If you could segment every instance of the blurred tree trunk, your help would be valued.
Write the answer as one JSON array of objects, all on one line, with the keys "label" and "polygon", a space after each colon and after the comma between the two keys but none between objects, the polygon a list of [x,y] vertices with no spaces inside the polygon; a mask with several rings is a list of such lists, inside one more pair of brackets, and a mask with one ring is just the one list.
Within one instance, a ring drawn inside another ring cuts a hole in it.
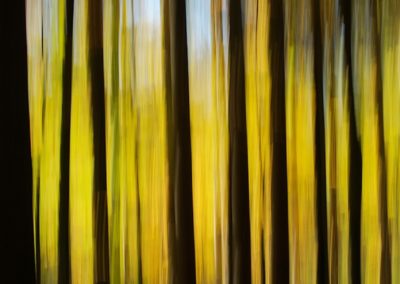
[{"label": "blurred tree trunk", "polygon": [[230,19],[229,56],[229,121],[230,153],[229,157],[230,199],[230,262],[230,279],[232,279],[232,283],[251,283],[250,262],[250,239],[249,208],[248,175],[247,143],[246,126],[245,93],[244,56],[244,48],[242,26],[242,17],[240,1],[230,1],[229,8]]},{"label": "blurred tree trunk", "polygon": [[172,283],[195,283],[195,275],[194,237],[192,195],[192,161],[190,133],[188,64],[186,17],[186,6],[185,0],[166,0],[165,5],[165,17],[164,22],[166,55],[165,59],[167,111],[168,147],[169,169],[170,203],[169,207],[171,227],[171,249],[173,266],[172,271]]}]

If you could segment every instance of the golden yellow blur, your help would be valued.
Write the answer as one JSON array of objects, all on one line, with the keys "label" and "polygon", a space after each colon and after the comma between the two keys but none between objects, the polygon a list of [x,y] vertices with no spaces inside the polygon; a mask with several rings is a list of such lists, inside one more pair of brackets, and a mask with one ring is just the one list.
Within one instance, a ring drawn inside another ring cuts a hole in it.
[{"label": "golden yellow blur", "polygon": [[74,4],[73,37],[72,76],[71,114],[70,145],[70,219],[70,248],[71,270],[71,283],[94,283],[94,207],[93,203],[94,187],[94,182],[93,178],[94,172],[93,133],[91,102],[91,87],[88,49],[89,51],[88,8],[88,0],[75,0]]},{"label": "golden yellow blur", "polygon": [[[251,245],[251,274],[253,283],[261,283],[263,268],[265,275],[265,283],[271,283],[271,259],[272,226],[271,215],[271,178],[272,164],[271,115],[270,103],[271,97],[271,84],[269,60],[269,23],[270,13],[269,0],[257,0],[253,1],[246,1],[245,13],[245,51],[246,111],[249,178],[249,197]],[[264,267],[262,267],[262,254],[264,254]]]},{"label": "golden yellow blur", "polygon": [[323,85],[324,107],[325,135],[327,215],[328,233],[329,277],[329,283],[351,283],[350,241],[349,224],[350,220],[349,201],[349,152],[349,117],[348,94],[348,70],[345,62],[344,39],[344,27],[343,20],[340,15],[340,8],[338,0],[324,0],[322,7],[323,45],[324,50],[323,61]]},{"label": "golden yellow blur", "polygon": [[134,92],[133,30],[132,13],[133,0],[121,1],[108,0],[103,2],[103,38],[105,93],[106,121],[107,182],[109,222],[110,270],[110,283],[139,283],[139,255],[138,204],[136,142],[136,110]]},{"label": "golden yellow blur", "polygon": [[317,253],[318,249],[316,219],[316,189],[315,162],[315,98],[313,64],[313,48],[312,9],[310,0],[286,0],[284,5],[285,25],[285,47],[286,121],[286,132],[288,191],[289,244],[290,266],[290,283],[316,283],[317,269]]},{"label": "golden yellow blur", "polygon": [[133,9],[134,13],[134,44],[133,48],[135,61],[134,75],[135,85],[135,102],[137,106],[138,117],[137,132],[138,137],[137,142],[137,159],[140,213],[141,262],[143,283],[165,283],[170,281],[170,254],[168,242],[169,230],[169,220],[168,207],[169,201],[167,147],[165,81],[164,74],[165,70],[163,49],[164,39],[163,19],[164,1],[158,0],[135,0]]},{"label": "golden yellow blur", "polygon": [[170,278],[170,255],[168,243],[168,207],[169,201],[165,91],[163,41],[164,37],[163,20],[164,2],[156,0],[147,1],[137,0],[108,0],[103,2],[103,39],[105,84],[107,173],[107,182],[110,248],[110,283],[139,283],[139,262],[144,283],[168,283]]},{"label": "golden yellow blur", "polygon": [[377,283],[380,281],[381,265],[381,253],[382,245],[381,241],[380,202],[380,179],[381,172],[379,152],[378,119],[377,94],[377,80],[378,64],[376,56],[375,43],[373,31],[373,13],[371,0],[362,0],[360,1],[353,1],[352,12],[353,12],[352,39],[353,80],[357,128],[361,144],[362,164],[362,189],[361,212],[361,275],[362,283]]},{"label": "golden yellow blur", "polygon": [[225,17],[227,10],[226,2],[221,0],[212,1],[208,0],[193,0],[187,2],[188,47],[190,106],[191,142],[192,152],[192,177],[194,230],[195,246],[196,279],[198,283],[229,283],[228,236],[228,157],[229,152],[228,117],[227,75],[226,66],[227,50],[224,46],[224,33]]},{"label": "golden yellow blur", "polygon": [[[35,257],[39,253],[40,261],[40,278],[42,283],[56,282],[58,278],[58,253],[59,201],[60,164],[62,101],[63,66],[64,58],[64,41],[65,1],[35,0],[28,0],[26,3],[28,68],[29,102],[33,183],[33,216],[35,251]],[[36,252],[36,244],[40,241],[40,249]],[[39,228],[36,222],[37,215],[39,220]],[[39,240],[36,239],[38,230]]]},{"label": "golden yellow blur", "polygon": [[400,283],[400,3],[396,0],[379,0],[380,16],[380,35],[381,57],[381,68],[383,95],[383,115],[384,143],[386,159],[387,202],[390,243],[391,261],[392,283]]},{"label": "golden yellow blur", "polygon": [[[357,276],[350,260],[359,259],[362,283],[378,283],[389,277],[385,273],[390,264],[391,283],[400,283],[400,0],[351,0],[351,7],[351,50],[346,50],[344,14],[346,1],[322,0],[316,6],[314,0],[283,0],[284,35],[285,95],[289,259],[290,283],[317,283],[317,271],[327,264],[330,283],[351,283]],[[101,0],[103,43],[106,168],[110,283],[173,283],[175,266],[182,262],[173,250],[177,240],[190,244],[190,233],[181,238],[171,231],[178,219],[173,198],[182,199],[182,192],[171,188],[168,155],[168,139],[177,133],[167,133],[167,94],[170,71],[166,69],[170,62],[186,62],[165,56],[176,56],[176,51],[169,54],[170,34],[176,37],[174,7],[182,3],[169,0]],[[282,132],[272,131],[271,86],[279,77],[271,67],[270,26],[272,0],[242,0],[245,76],[245,89],[249,200],[237,200],[249,208],[250,232],[240,232],[241,236],[229,236],[229,222],[235,223],[236,207],[229,206],[232,185],[229,179],[229,72],[237,72],[236,66],[228,66],[228,54],[236,57],[236,37],[229,53],[229,0],[186,0],[191,151],[192,171],[192,189],[193,209],[193,223],[194,239],[196,283],[228,283],[237,281],[229,278],[236,260],[229,253],[235,237],[250,236],[250,244],[243,244],[243,254],[250,248],[252,283],[271,283],[280,270],[272,261],[282,248],[272,248],[272,238],[280,238],[281,230],[272,230],[286,224],[272,224],[272,177],[273,141],[278,141]],[[58,283],[62,248],[59,236],[63,89],[68,80],[64,80],[66,21],[66,0],[26,0],[26,19],[30,129],[33,187],[33,216],[36,277],[42,283]],[[98,24],[90,16],[90,0],[74,0],[69,175],[69,242],[71,283],[95,283],[95,272],[105,267],[96,266],[94,148],[99,141],[94,140],[92,99],[99,94],[92,92],[91,69],[95,53],[91,48],[92,25]],[[316,167],[316,135],[322,135],[316,127],[317,98],[323,96],[324,129],[326,166],[325,173]],[[350,224],[350,212],[357,214],[357,202],[361,202],[361,233],[360,256],[352,256],[350,229],[357,224]],[[350,177],[350,135],[354,133],[361,147],[362,163],[361,176]],[[317,208],[317,190],[326,190],[327,216],[317,234],[317,217],[323,206]],[[353,181],[361,178],[362,200],[350,200]],[[322,94],[316,93],[314,75],[322,71]],[[354,99],[355,133],[350,128],[352,99]],[[318,247],[318,237],[323,238],[327,229],[327,247]],[[314,54],[321,54],[322,70],[314,63]],[[323,188],[317,188],[317,177],[327,181]],[[314,46],[314,32],[322,35],[321,41]],[[182,106],[171,96],[171,109]],[[318,259],[318,249],[324,250],[327,259]],[[172,172],[181,175],[179,164]],[[274,126],[282,128],[280,116]],[[390,263],[385,263],[387,251],[390,256]],[[173,78],[175,83],[180,84],[180,78]],[[322,51],[314,50],[321,43]]]},{"label": "golden yellow blur", "polygon": [[34,238],[35,264],[36,268],[38,267],[36,262],[37,256],[36,246],[37,242],[36,237],[38,228],[36,220],[38,212],[37,196],[39,189],[39,184],[40,155],[42,144],[42,118],[43,96],[43,69],[42,42],[42,0],[31,0],[26,2],[26,15],[27,43],[28,77],[29,99],[30,129],[30,139],[32,163],[33,191],[32,201],[33,199],[33,224]]}]

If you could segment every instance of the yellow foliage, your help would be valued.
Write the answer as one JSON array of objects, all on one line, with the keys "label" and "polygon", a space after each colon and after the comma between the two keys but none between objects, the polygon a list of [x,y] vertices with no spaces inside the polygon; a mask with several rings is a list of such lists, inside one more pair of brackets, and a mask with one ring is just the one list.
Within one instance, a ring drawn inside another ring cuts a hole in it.
[{"label": "yellow foliage", "polygon": [[228,127],[228,100],[226,84],[227,80],[226,65],[226,52],[223,32],[226,9],[226,2],[221,0],[213,1],[196,0],[187,2],[188,44],[189,70],[190,112],[192,159],[192,177],[194,230],[195,246],[196,278],[198,283],[228,283],[229,279],[228,238],[228,153],[229,146]]},{"label": "yellow foliage", "polygon": [[350,164],[349,131],[348,78],[344,47],[344,25],[339,13],[339,6],[338,1],[325,0],[322,13],[324,37],[324,59],[323,63],[324,77],[324,103],[326,170],[327,216],[328,232],[329,276],[330,283],[351,283],[350,235],[349,230],[350,215],[349,206],[349,168]]},{"label": "yellow foliage", "polygon": [[71,273],[71,283],[94,283],[94,206],[93,202],[94,190],[94,181],[93,177],[94,171],[93,132],[91,102],[91,87],[88,48],[89,50],[88,11],[88,0],[78,0],[74,2],[74,21],[72,71],[71,123],[70,127],[70,243]]},{"label": "yellow foliage", "polygon": [[315,162],[315,98],[313,66],[312,9],[310,0],[287,0],[284,7],[285,26],[286,102],[286,131],[288,186],[289,247],[290,259],[290,283],[316,283],[317,269],[317,253],[318,249],[316,219],[316,189]]},{"label": "yellow foliage", "polygon": [[[269,27],[270,9],[268,0],[246,1],[245,33],[246,101],[246,111],[249,177],[249,202],[250,214],[252,283],[260,283],[263,269],[265,269],[265,283],[272,283],[271,272],[272,231],[271,210],[271,177],[272,163],[271,122],[271,84],[269,60]],[[262,267],[262,254],[264,254],[265,267]],[[262,251],[262,242],[263,242],[264,251]]]},{"label": "yellow foliage", "polygon": [[380,36],[381,54],[381,63],[383,95],[383,116],[384,138],[386,161],[387,201],[389,233],[390,238],[392,283],[400,283],[400,191],[400,93],[400,30],[399,23],[400,4],[395,0],[380,0],[381,22]]},{"label": "yellow foliage", "polygon": [[110,264],[110,283],[139,283],[139,255],[138,204],[136,148],[136,113],[134,104],[134,98],[133,62],[133,31],[132,18],[132,9],[133,1],[103,1],[103,36],[105,84],[106,128],[107,176],[108,208],[109,212]]},{"label": "yellow foliage", "polygon": [[163,1],[153,0],[149,1],[135,0],[109,0],[103,2],[103,32],[106,121],[107,181],[110,247],[110,283],[119,283],[124,282],[135,283],[139,281],[139,263],[140,261],[142,278],[145,283],[167,283],[170,278],[170,256],[168,239],[169,221],[168,208],[169,200],[165,92],[163,43],[164,35],[163,25]]},{"label": "yellow foliage", "polygon": [[381,251],[382,247],[381,238],[380,205],[380,168],[379,145],[377,95],[377,63],[375,45],[372,26],[373,20],[372,6],[369,0],[353,1],[352,51],[355,106],[358,131],[361,144],[362,164],[362,189],[361,212],[361,277],[363,283],[377,283],[380,281],[381,266]]},{"label": "yellow foliage", "polygon": [[[65,1],[58,1],[54,3],[49,0],[29,0],[26,2],[27,34],[28,68],[29,100],[32,163],[33,177],[33,216],[35,251],[35,258],[39,253],[40,259],[40,278],[43,283],[58,281],[58,246],[59,208],[60,158],[61,134],[63,66],[64,58],[64,33],[65,11]],[[40,240],[40,249],[36,252],[36,244]],[[37,215],[39,219],[39,227],[36,221]],[[35,239],[39,230],[39,240]]]}]

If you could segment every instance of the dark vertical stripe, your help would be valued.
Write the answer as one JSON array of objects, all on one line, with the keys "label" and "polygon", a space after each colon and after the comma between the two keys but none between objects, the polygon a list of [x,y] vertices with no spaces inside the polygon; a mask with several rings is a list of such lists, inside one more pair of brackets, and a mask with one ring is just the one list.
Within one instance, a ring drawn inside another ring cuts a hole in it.
[{"label": "dark vertical stripe", "polygon": [[289,283],[289,242],[288,219],[287,175],[286,154],[286,127],[285,104],[285,85],[284,42],[284,24],[283,5],[282,0],[271,0],[270,47],[271,88],[271,130],[273,150],[272,161],[272,188],[271,186],[272,213],[272,283]]},{"label": "dark vertical stripe", "polygon": [[[192,166],[190,128],[188,66],[187,37],[186,13],[185,0],[169,0],[169,33],[170,39],[169,44],[170,68],[166,73],[170,72],[170,89],[167,94],[168,132],[170,166],[170,178],[171,180],[170,189],[172,193],[171,198],[172,206],[174,209],[171,216],[174,244],[174,254],[173,264],[175,265],[173,273],[173,283],[195,283],[194,227],[193,222],[192,187]],[[169,81],[167,77],[167,87]]]},{"label": "dark vertical stripe", "polygon": [[175,162],[174,153],[175,140],[174,121],[173,117],[174,112],[171,82],[171,47],[170,14],[170,0],[165,0],[162,13],[163,19],[163,29],[164,41],[163,43],[165,52],[164,63],[165,95],[166,111],[167,143],[168,171],[168,186],[169,192],[167,208],[169,218],[168,221],[168,227],[170,231],[168,235],[168,243],[170,255],[170,269],[169,273],[170,277],[169,282],[176,282],[176,277],[178,272],[177,268],[176,257],[175,230],[176,223],[175,222],[174,199],[174,176],[175,170],[174,166]]},{"label": "dark vertical stripe", "polygon": [[250,266],[250,232],[248,178],[247,140],[246,125],[245,94],[244,60],[241,8],[241,1],[230,1],[229,8],[229,22],[230,26],[229,49],[229,121],[229,135],[230,155],[229,160],[230,208],[229,212],[231,241],[230,246],[230,282],[235,283],[251,283]]},{"label": "dark vertical stripe", "polygon": [[313,21],[314,43],[314,76],[315,84],[316,106],[315,151],[315,162],[317,178],[316,198],[317,208],[318,248],[318,276],[317,274],[318,283],[328,283],[328,253],[327,230],[326,182],[325,135],[325,129],[323,109],[323,99],[322,76],[323,72],[322,63],[322,47],[320,12],[320,4],[319,0],[313,0]]},{"label": "dark vertical stripe", "polygon": [[70,128],[71,94],[72,62],[73,10],[74,0],[66,0],[65,31],[65,54],[63,66],[63,84],[62,111],[61,134],[61,138],[60,159],[61,163],[60,168],[60,188],[59,221],[59,266],[58,283],[70,283],[69,232],[69,168],[70,146]]},{"label": "dark vertical stripe", "polygon": [[103,27],[102,24],[102,1],[89,0],[88,30],[89,42],[89,50],[91,90],[92,115],[93,129],[94,173],[94,192],[93,200],[95,213],[94,218],[95,229],[94,234],[95,242],[94,263],[95,281],[98,283],[105,283],[109,282],[109,274],[108,268],[109,264],[108,253],[108,222],[106,184],[106,157],[105,140],[106,136],[105,131],[105,108],[104,85],[102,36]]},{"label": "dark vertical stripe", "polygon": [[0,31],[2,51],[0,85],[1,85],[0,122],[1,143],[0,154],[2,190],[1,197],[1,243],[0,248],[2,260],[1,265],[1,281],[11,283],[33,283],[35,279],[33,228],[32,189],[32,165],[30,149],[27,62],[25,1],[7,1],[1,3],[0,16]]},{"label": "dark vertical stripe", "polygon": [[349,187],[350,233],[351,255],[351,273],[352,283],[356,284],[361,282],[360,257],[361,257],[360,250],[361,217],[362,171],[362,164],[361,147],[357,135],[355,116],[353,78],[351,54],[351,27],[352,20],[351,1],[341,0],[342,13],[344,17],[345,35],[345,51],[346,61],[348,68],[348,101],[350,120],[350,169],[349,176],[350,180]]}]

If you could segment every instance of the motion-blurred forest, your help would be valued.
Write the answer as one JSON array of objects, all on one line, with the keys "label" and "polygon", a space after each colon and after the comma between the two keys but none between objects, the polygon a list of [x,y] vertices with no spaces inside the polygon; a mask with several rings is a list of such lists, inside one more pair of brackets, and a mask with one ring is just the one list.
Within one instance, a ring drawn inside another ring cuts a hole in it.
[{"label": "motion-blurred forest", "polygon": [[12,283],[377,283],[400,283],[400,2],[395,0],[26,0],[4,4],[1,28],[4,59],[2,118],[4,146],[2,150],[4,197],[4,267]]}]

